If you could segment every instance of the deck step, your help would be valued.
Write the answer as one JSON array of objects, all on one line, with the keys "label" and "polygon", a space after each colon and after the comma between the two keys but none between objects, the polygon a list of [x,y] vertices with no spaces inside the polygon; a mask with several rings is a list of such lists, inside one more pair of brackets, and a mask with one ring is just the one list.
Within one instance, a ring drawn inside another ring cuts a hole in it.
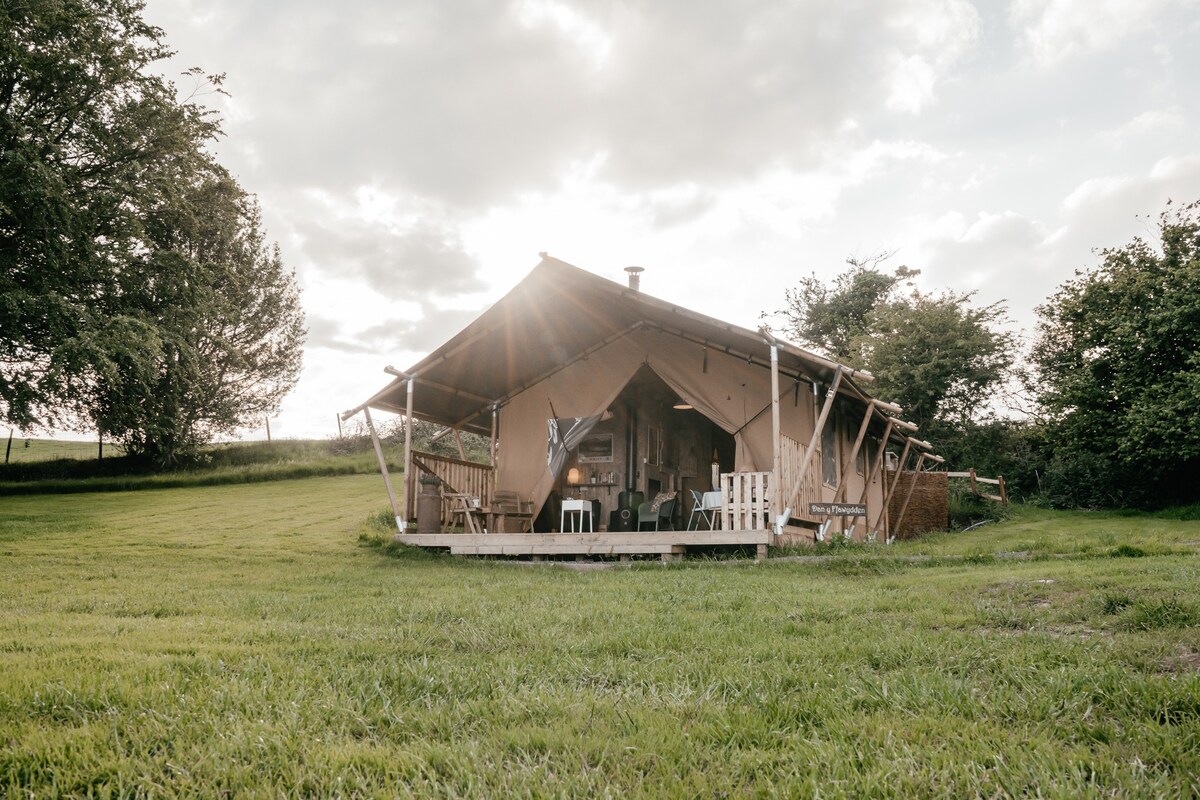
[{"label": "deck step", "polygon": [[683,554],[686,548],[681,545],[659,544],[646,543],[635,545],[609,544],[558,544],[531,543],[525,544],[467,545],[449,547],[452,555],[504,555],[509,556],[532,555],[592,555]]}]

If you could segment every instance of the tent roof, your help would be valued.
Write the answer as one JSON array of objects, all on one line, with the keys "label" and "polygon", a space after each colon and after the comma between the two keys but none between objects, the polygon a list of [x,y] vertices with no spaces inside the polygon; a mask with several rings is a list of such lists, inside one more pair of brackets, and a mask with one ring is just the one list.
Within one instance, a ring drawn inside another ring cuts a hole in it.
[{"label": "tent roof", "polygon": [[[416,378],[413,401],[414,417],[487,435],[491,427],[491,409],[564,367],[637,328],[660,330],[733,355],[769,369],[769,334],[742,328],[652,297],[543,254],[541,262],[519,284],[455,336],[405,372],[388,369],[396,378],[362,405],[403,414],[407,403],[407,377]],[[778,339],[781,374],[830,383],[838,364]],[[840,393],[864,403],[872,401],[856,382],[873,380],[871,375],[845,367]]]}]

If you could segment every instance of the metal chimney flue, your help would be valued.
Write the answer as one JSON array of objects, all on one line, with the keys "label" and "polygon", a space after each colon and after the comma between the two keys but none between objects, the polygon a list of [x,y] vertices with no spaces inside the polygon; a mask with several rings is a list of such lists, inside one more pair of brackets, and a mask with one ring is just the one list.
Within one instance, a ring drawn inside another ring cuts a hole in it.
[{"label": "metal chimney flue", "polygon": [[631,290],[640,291],[640,275],[644,270],[644,268],[637,266],[630,266],[623,269],[628,275],[628,285]]}]

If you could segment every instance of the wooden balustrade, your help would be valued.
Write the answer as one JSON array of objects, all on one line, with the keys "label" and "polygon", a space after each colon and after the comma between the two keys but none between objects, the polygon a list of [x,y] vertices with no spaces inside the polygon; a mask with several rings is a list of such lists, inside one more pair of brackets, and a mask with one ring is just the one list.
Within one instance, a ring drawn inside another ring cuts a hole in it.
[{"label": "wooden balustrade", "polygon": [[769,509],[769,472],[736,472],[721,474],[721,485],[724,501],[721,511],[723,529],[728,530],[763,530],[769,527],[768,513]]},{"label": "wooden balustrade", "polygon": [[[479,498],[482,506],[488,506],[493,491],[494,469],[491,465],[413,450],[412,455],[413,463],[416,468],[411,475],[406,475],[405,481],[407,497],[414,499],[417,495],[416,481],[419,473],[434,474],[443,481],[443,493],[452,492]],[[415,519],[415,502],[409,503],[410,517]],[[445,507],[443,513],[443,522],[448,518]]]},{"label": "wooden balustrade", "polygon": [[[805,479],[796,495],[782,498],[784,507],[792,509],[791,516],[798,519],[814,522],[822,521],[809,515],[809,502],[821,502],[824,498],[822,493],[820,457],[818,452],[810,463]],[[781,482],[785,492],[789,491],[795,484],[807,447],[803,444],[785,435],[781,435],[782,467]]]}]

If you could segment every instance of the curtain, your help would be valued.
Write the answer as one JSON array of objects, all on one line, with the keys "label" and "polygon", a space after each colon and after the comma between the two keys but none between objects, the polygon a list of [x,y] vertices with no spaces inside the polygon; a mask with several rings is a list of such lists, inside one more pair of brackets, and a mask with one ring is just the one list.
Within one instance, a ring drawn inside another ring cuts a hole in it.
[{"label": "curtain", "polygon": [[552,418],[547,420],[548,428],[547,464],[551,476],[555,479],[559,476],[567,460],[569,452],[575,449],[600,420],[602,415],[568,418]]}]

